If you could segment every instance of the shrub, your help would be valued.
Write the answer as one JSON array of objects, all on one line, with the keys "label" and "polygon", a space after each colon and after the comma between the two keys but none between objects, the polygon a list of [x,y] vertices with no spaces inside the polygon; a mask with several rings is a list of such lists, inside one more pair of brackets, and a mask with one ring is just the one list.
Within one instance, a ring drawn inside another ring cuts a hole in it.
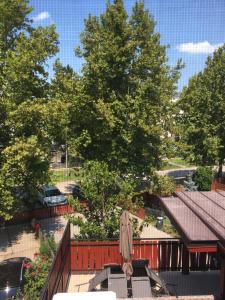
[{"label": "shrub", "polygon": [[24,299],[29,300],[38,300],[40,296],[42,290],[46,282],[48,275],[57,247],[53,235],[51,236],[42,236],[41,238],[40,253],[35,253],[35,257],[33,261],[26,266],[27,269],[25,273]]},{"label": "shrub", "polygon": [[41,238],[40,243],[40,248],[39,250],[41,255],[45,257],[54,257],[55,252],[56,254],[57,246],[54,237],[54,235],[46,236],[43,235]]},{"label": "shrub", "polygon": [[[125,209],[131,211],[135,211],[142,205],[143,207],[143,202],[135,191],[136,183],[135,179],[127,177],[124,178],[114,171],[110,170],[107,164],[103,162],[90,161],[85,163],[79,174],[80,178],[80,185],[85,197],[87,200],[87,207],[81,206],[77,199],[70,199],[69,203],[73,206],[75,210],[83,214],[85,218],[70,215],[68,218],[73,225],[79,226],[80,230],[78,235],[74,236],[77,238],[82,239],[95,239],[118,238],[119,234],[119,221],[121,213],[121,209]],[[138,230],[134,230],[134,234],[138,235]]]},{"label": "shrub", "polygon": [[196,169],[196,171],[193,176],[193,179],[197,186],[199,191],[210,191],[211,189],[211,185],[214,178],[215,174],[211,167],[205,167],[201,166]]},{"label": "shrub", "polygon": [[160,196],[171,196],[174,191],[175,191],[176,187],[176,185],[173,179],[170,177],[166,175],[161,176],[157,174],[155,174],[153,178],[153,182],[152,193],[157,195]]},{"label": "shrub", "polygon": [[29,268],[27,268],[25,275],[25,282],[24,291],[25,299],[30,300],[38,300],[40,296],[42,290],[46,282],[47,277],[48,275],[52,260],[41,255],[36,255],[36,256],[35,260],[31,263]]}]

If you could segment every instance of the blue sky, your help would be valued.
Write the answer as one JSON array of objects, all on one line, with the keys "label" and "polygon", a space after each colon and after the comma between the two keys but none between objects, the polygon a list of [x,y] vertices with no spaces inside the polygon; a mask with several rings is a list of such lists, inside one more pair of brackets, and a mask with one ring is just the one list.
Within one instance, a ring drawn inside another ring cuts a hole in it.
[{"label": "blue sky", "polygon": [[[179,90],[188,83],[188,79],[197,72],[203,69],[207,56],[211,54],[217,47],[225,42],[225,0],[144,0],[145,6],[153,15],[157,23],[156,29],[161,35],[161,44],[171,45],[167,52],[169,59],[169,64],[174,65],[180,57],[186,65],[182,71],[182,75],[178,85]],[[84,20],[89,14],[94,15],[98,15],[105,10],[106,4],[106,0],[31,0],[30,3],[34,9],[31,15],[34,21],[35,26],[43,26],[55,23],[59,36],[60,46],[60,51],[58,56],[64,65],[69,64],[73,67],[75,71],[80,72],[82,67],[83,59],[76,58],[74,54],[74,48],[80,44],[79,36],[84,28]],[[124,5],[129,15],[131,13],[135,0],[124,0]],[[52,73],[50,61],[50,76]]]}]

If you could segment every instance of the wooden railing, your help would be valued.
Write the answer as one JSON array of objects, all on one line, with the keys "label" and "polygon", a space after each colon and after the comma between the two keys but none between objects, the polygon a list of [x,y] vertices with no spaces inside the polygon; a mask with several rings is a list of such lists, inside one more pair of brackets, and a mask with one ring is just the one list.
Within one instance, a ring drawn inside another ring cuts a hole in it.
[{"label": "wooden railing", "polygon": [[[215,257],[215,253],[188,253],[182,242],[179,240],[172,239],[168,240],[149,240],[145,239],[143,240],[134,240],[133,245],[133,252],[132,259],[148,259],[150,267],[155,270],[162,271],[169,270],[174,271],[186,269],[184,271],[217,269]],[[101,270],[105,264],[114,263],[120,264],[124,262],[119,252],[119,241],[79,241],[71,240],[71,271],[92,271]]]},{"label": "wooden railing", "polygon": [[[71,240],[70,235],[70,224],[68,223],[66,227],[48,276],[46,283],[41,293],[40,300],[51,300],[54,294],[67,291],[67,289],[71,272],[76,272],[97,271],[102,269],[105,264],[114,263],[122,264],[123,260],[119,251],[119,244],[118,240],[95,241],[83,241]],[[133,242],[133,252],[132,259],[148,259],[150,268],[159,271],[175,271],[182,270],[185,266],[185,271],[210,270],[218,269],[221,267],[217,263],[216,257],[214,253],[205,253],[201,252],[197,253],[188,253],[187,249],[181,241],[177,239],[158,240],[156,239],[135,239]]]},{"label": "wooden railing", "polygon": [[66,227],[62,238],[52,265],[45,285],[42,291],[40,298],[40,300],[51,300],[54,294],[67,291],[67,289],[69,281],[71,269],[71,265],[70,242],[70,226],[69,222],[68,222]]}]

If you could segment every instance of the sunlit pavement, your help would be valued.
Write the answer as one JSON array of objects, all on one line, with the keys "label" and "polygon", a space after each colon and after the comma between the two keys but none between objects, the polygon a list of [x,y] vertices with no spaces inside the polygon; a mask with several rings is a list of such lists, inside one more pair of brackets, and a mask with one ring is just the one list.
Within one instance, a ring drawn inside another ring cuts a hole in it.
[{"label": "sunlit pavement", "polygon": [[[24,256],[28,257],[32,259],[34,258],[34,253],[38,252],[39,250],[40,243],[39,239],[35,239],[34,233],[29,223],[21,224],[9,226],[0,229],[0,261],[8,258],[15,257]],[[54,234],[56,242],[59,242],[63,234],[67,221],[63,216],[58,217],[39,220],[41,227],[44,234]]]}]

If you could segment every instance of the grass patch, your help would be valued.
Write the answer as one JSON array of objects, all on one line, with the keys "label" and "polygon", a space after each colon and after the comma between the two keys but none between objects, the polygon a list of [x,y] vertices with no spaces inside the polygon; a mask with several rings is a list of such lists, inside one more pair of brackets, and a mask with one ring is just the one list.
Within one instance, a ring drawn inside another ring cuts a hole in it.
[{"label": "grass patch", "polygon": [[[170,220],[167,216],[164,215],[163,220],[163,226],[160,230],[170,235],[174,238],[180,238],[180,236],[176,229],[175,228],[172,224]],[[155,227],[156,227],[157,217],[153,213],[149,213],[147,219],[149,224]]]},{"label": "grass patch", "polygon": [[162,168],[161,166],[160,170],[164,170],[179,169],[187,167],[194,167],[195,165],[190,163],[179,157],[174,157],[176,158],[171,158],[167,160],[164,160],[162,163]]},{"label": "grass patch", "polygon": [[50,172],[50,178],[52,183],[55,184],[59,182],[61,182],[69,180],[76,180],[77,178],[75,170],[72,168],[67,168],[69,169],[52,170]]},{"label": "grass patch", "polygon": [[161,168],[160,166],[160,171],[170,170],[177,169],[181,169],[185,166],[178,166],[180,167],[172,165],[167,162],[163,162]]}]

